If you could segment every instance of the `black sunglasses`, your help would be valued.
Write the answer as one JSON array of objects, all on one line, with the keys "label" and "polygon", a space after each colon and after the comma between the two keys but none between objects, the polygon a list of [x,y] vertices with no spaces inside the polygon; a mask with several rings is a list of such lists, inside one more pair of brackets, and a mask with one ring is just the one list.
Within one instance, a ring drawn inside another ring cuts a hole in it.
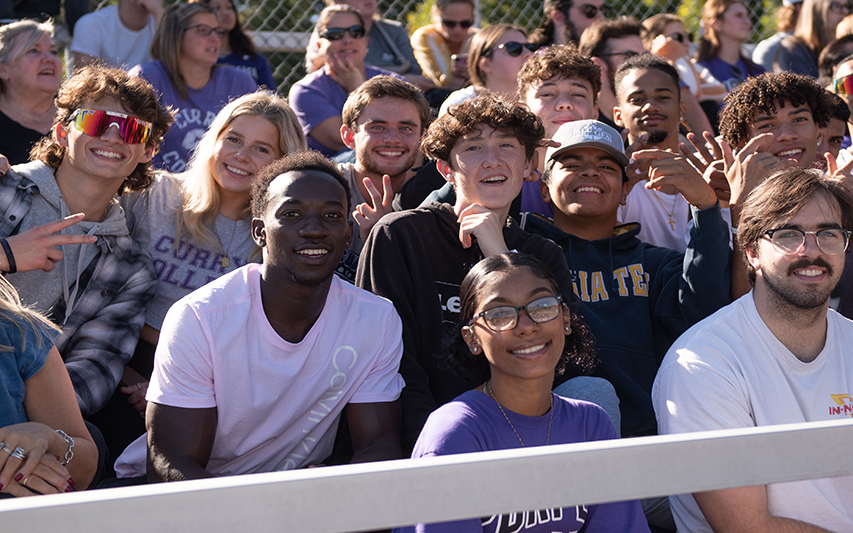
[{"label": "black sunglasses", "polygon": [[343,39],[345,33],[349,33],[350,36],[355,39],[359,39],[365,36],[365,29],[363,25],[355,25],[347,28],[343,28],[337,27],[327,28],[321,33],[320,37],[327,40],[332,41]]},{"label": "black sunglasses", "polygon": [[457,25],[464,29],[468,29],[473,26],[473,20],[468,20],[458,21],[448,20],[441,18],[441,24],[446,27],[450,29],[454,29]]},{"label": "black sunglasses", "polygon": [[524,43],[513,41],[508,42],[504,43],[497,46],[496,49],[505,49],[508,55],[512,57],[518,57],[522,52],[524,48],[528,49],[529,51],[534,52],[538,49],[538,46],[532,43]]},{"label": "black sunglasses", "polygon": [[605,4],[600,7],[598,7],[588,4],[584,4],[579,7],[585,17],[592,19],[596,17],[599,11],[600,11],[605,18],[610,17],[613,13],[613,8]]},{"label": "black sunglasses", "polygon": [[693,41],[691,35],[678,32],[670,36],[673,39],[677,41],[682,44]]}]

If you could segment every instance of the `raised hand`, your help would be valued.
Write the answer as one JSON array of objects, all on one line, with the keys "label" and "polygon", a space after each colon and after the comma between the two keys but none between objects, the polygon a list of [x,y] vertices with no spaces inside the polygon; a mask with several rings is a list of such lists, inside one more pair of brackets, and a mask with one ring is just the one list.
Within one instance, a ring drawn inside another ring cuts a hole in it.
[{"label": "raised hand", "polygon": [[700,210],[712,207],[717,204],[717,198],[712,188],[705,181],[702,176],[686,157],[668,150],[659,150],[655,149],[635,151],[633,155],[635,160],[649,160],[649,181],[645,186],[649,189],[659,189],[665,186],[673,186],[692,205]]},{"label": "raised hand", "polygon": [[[32,228],[22,233],[8,237],[7,240],[16,264],[16,271],[20,272],[36,270],[52,271],[56,263],[64,258],[64,253],[56,247],[60,245],[94,243],[98,239],[94,236],[56,233],[83,220],[85,214],[79,213],[50,223]],[[10,262],[5,253],[0,253],[0,270],[6,272],[10,271]]]},{"label": "raised hand", "polygon": [[503,228],[505,221],[492,211],[478,204],[471,204],[460,213],[457,220],[460,224],[459,238],[464,248],[469,248],[472,243],[472,236],[477,237],[477,244],[485,257],[509,251],[503,238]]},{"label": "raised hand", "polygon": [[383,175],[383,191],[380,193],[369,178],[364,178],[363,182],[367,190],[370,197],[370,202],[360,203],[353,212],[353,216],[359,228],[359,232],[362,242],[366,241],[370,231],[375,224],[385,215],[393,211],[392,205],[394,194],[391,184],[390,175]]}]

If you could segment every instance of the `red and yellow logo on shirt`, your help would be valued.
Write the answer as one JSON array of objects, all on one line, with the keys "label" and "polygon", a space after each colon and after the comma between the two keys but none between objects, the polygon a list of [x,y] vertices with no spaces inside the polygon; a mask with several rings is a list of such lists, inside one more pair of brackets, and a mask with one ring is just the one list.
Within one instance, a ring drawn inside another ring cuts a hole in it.
[{"label": "red and yellow logo on shirt", "polygon": [[853,417],[853,398],[851,398],[849,394],[830,394],[831,397],[838,406],[829,406],[829,415],[844,415]]}]

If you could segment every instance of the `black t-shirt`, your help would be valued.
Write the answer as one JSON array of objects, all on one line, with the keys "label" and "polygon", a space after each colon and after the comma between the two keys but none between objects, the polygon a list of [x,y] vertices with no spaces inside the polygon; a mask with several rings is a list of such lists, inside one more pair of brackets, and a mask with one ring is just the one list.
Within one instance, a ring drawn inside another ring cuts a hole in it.
[{"label": "black t-shirt", "polygon": [[0,111],[0,153],[6,157],[11,165],[23,164],[29,161],[29,153],[34,144],[44,136],[40,132],[27,128],[14,121]]}]

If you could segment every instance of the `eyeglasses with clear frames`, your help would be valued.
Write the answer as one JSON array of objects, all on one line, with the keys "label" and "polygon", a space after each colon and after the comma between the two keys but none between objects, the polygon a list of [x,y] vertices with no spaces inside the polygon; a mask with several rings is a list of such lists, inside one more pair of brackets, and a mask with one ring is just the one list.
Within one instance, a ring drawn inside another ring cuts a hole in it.
[{"label": "eyeglasses with clear frames", "polygon": [[770,240],[773,246],[779,253],[792,254],[799,252],[805,244],[806,235],[814,235],[818,247],[824,254],[833,255],[844,253],[847,249],[852,231],[847,229],[839,228],[826,228],[813,231],[805,231],[794,228],[780,228],[765,231],[764,233]]},{"label": "eyeglasses with clear frames", "polygon": [[560,315],[562,298],[555,295],[536,299],[523,306],[502,306],[491,308],[476,315],[467,323],[468,327],[472,326],[482,316],[487,327],[496,333],[513,329],[517,326],[520,312],[525,310],[533,323],[540,324],[553,320]]}]

